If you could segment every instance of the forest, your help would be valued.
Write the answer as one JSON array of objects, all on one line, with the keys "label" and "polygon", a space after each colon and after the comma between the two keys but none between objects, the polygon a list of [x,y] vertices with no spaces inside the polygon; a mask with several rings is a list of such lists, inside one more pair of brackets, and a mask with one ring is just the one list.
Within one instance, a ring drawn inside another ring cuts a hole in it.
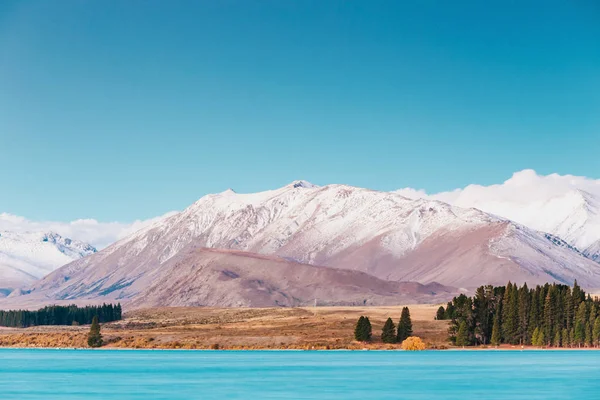
[{"label": "forest", "polygon": [[91,324],[94,317],[97,316],[100,323],[122,320],[122,309],[120,303],[116,305],[110,304],[104,304],[100,306],[94,306],[78,307],[74,305],[64,306],[48,306],[36,311],[20,310],[0,311],[0,326],[20,328],[41,325],[80,325]]},{"label": "forest", "polygon": [[449,339],[453,344],[460,346],[509,344],[514,345],[528,345],[550,347],[598,347],[600,340],[600,301],[585,293],[575,281],[573,287],[560,284],[547,284],[530,289],[526,284],[520,287],[509,282],[506,286],[495,287],[491,286],[480,286],[472,298],[462,294],[456,297],[444,307],[439,307],[436,319],[450,319]]}]

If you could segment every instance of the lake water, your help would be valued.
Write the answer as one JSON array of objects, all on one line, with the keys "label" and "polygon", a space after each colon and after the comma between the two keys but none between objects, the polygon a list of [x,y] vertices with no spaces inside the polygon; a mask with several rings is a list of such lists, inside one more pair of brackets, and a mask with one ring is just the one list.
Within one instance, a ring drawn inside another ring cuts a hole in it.
[{"label": "lake water", "polygon": [[435,398],[456,399],[600,399],[600,351],[427,351],[423,352],[335,351],[310,352],[270,351],[195,351],[25,350],[0,349],[0,399],[213,399],[429,399]]}]

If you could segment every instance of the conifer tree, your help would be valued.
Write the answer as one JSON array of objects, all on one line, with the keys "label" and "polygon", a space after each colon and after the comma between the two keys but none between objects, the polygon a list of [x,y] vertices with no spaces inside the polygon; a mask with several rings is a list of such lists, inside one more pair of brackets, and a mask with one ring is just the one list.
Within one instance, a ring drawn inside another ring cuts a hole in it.
[{"label": "conifer tree", "polygon": [[513,328],[511,323],[512,319],[510,315],[510,308],[512,288],[512,283],[509,281],[502,297],[502,338],[505,343],[512,343],[512,334]]},{"label": "conifer tree", "polygon": [[585,338],[585,325],[582,321],[577,321],[575,327],[574,335],[573,340],[575,346],[580,347],[584,344]]},{"label": "conifer tree", "polygon": [[583,301],[579,303],[579,304],[576,315],[576,322],[581,322],[585,324],[586,323],[588,318],[587,307],[586,303]]},{"label": "conifer tree", "polygon": [[581,302],[585,300],[585,293],[583,292],[582,291],[577,282],[577,280],[575,280],[573,286],[572,293],[574,308],[575,311],[577,311],[577,308]]},{"label": "conifer tree", "polygon": [[532,345],[536,346],[540,346],[540,335],[541,331],[540,331],[539,327],[536,327],[532,335]]},{"label": "conifer tree", "polygon": [[446,311],[443,306],[440,306],[437,311],[436,316],[436,320],[445,320],[446,318]]},{"label": "conifer tree", "polygon": [[470,345],[467,325],[465,321],[461,321],[459,327],[456,337],[456,345],[459,346],[466,346]]},{"label": "conifer tree", "polygon": [[363,334],[366,339],[365,341],[370,341],[372,336],[372,326],[368,317],[366,316],[365,315],[363,329]]},{"label": "conifer tree", "polygon": [[575,311],[574,309],[572,293],[571,288],[568,287],[565,294],[564,306],[565,310],[564,309],[565,315],[565,326],[567,330],[570,330],[573,325],[573,320]]},{"label": "conifer tree", "polygon": [[445,318],[443,319],[449,320],[453,319],[455,315],[455,308],[453,302],[448,302],[447,305],[445,312]]},{"label": "conifer tree", "polygon": [[570,345],[569,330],[568,332],[567,328],[563,328],[562,331],[561,339],[561,343],[562,347],[569,347]]},{"label": "conifer tree", "polygon": [[574,347],[576,346],[575,337],[575,329],[576,328],[572,327],[569,332],[569,347]]},{"label": "conifer tree", "polygon": [[495,346],[497,346],[501,343],[500,322],[500,316],[498,312],[494,317],[494,321],[492,331],[491,340],[491,344]]},{"label": "conifer tree", "polygon": [[354,335],[356,341],[366,341],[366,338],[363,336],[364,332],[364,316],[360,316],[355,326]]},{"label": "conifer tree", "polygon": [[361,316],[357,322],[354,333],[355,337],[355,340],[365,342],[370,341],[372,333],[372,328],[368,317]]},{"label": "conifer tree", "polygon": [[552,345],[555,347],[561,347],[561,339],[562,341],[561,333],[563,333],[559,330],[556,330],[555,336]]},{"label": "conifer tree", "polygon": [[410,317],[410,313],[408,307],[404,307],[402,310],[401,317],[397,329],[397,342],[400,343],[410,336],[412,336],[413,331],[412,330],[412,322]]},{"label": "conifer tree", "polygon": [[518,338],[520,343],[523,344],[528,342],[528,328],[530,308],[530,295],[529,290],[526,283],[518,290]]},{"label": "conifer tree", "polygon": [[592,331],[593,345],[597,348],[600,344],[600,317],[597,317],[593,325]]},{"label": "conifer tree", "polygon": [[554,290],[553,292],[552,288],[547,292],[544,304],[544,317],[543,321],[544,323],[543,328],[544,338],[549,342],[551,341],[553,332],[554,324],[554,318],[555,314],[554,307],[553,296]]},{"label": "conifer tree", "polygon": [[585,344],[587,347],[591,347],[593,342],[593,336],[592,338],[593,333],[592,330],[592,326],[588,321],[585,326]]},{"label": "conifer tree", "polygon": [[588,321],[591,328],[593,331],[593,326],[595,322],[597,314],[597,308],[595,304],[596,303],[591,302],[590,308],[589,310]]},{"label": "conifer tree", "polygon": [[539,303],[538,301],[540,288],[539,285],[531,292],[531,301],[529,317],[528,330],[528,339],[527,344],[532,343],[533,337],[533,332],[535,328],[539,326]]},{"label": "conifer tree", "polygon": [[90,331],[88,335],[88,346],[94,348],[101,347],[103,343],[101,332],[100,333],[101,328],[97,316],[94,316],[92,320]]},{"label": "conifer tree", "polygon": [[385,323],[382,329],[382,331],[381,338],[383,343],[395,343],[396,341],[396,333],[395,326],[391,318],[388,318]]}]

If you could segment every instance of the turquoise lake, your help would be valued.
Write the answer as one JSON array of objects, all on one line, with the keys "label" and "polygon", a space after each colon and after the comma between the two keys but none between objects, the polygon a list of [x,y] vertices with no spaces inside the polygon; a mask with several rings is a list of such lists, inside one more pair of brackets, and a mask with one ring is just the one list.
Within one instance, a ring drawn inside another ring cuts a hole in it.
[{"label": "turquoise lake", "polygon": [[295,352],[285,351],[204,351],[22,350],[0,349],[0,399],[255,399],[429,399],[433,398],[456,399],[600,399],[600,351],[437,351],[414,352],[344,351]]}]

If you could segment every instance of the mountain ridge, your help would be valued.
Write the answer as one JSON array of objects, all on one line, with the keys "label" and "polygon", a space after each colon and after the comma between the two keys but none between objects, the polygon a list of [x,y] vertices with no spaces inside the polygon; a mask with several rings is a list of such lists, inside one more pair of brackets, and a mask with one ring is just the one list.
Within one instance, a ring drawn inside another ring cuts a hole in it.
[{"label": "mountain ridge", "polygon": [[0,288],[5,296],[14,289],[20,288],[31,284],[59,267],[79,258],[95,253],[96,249],[90,245],[79,241],[64,237],[54,232],[26,232],[20,233],[8,231],[0,231]]}]

